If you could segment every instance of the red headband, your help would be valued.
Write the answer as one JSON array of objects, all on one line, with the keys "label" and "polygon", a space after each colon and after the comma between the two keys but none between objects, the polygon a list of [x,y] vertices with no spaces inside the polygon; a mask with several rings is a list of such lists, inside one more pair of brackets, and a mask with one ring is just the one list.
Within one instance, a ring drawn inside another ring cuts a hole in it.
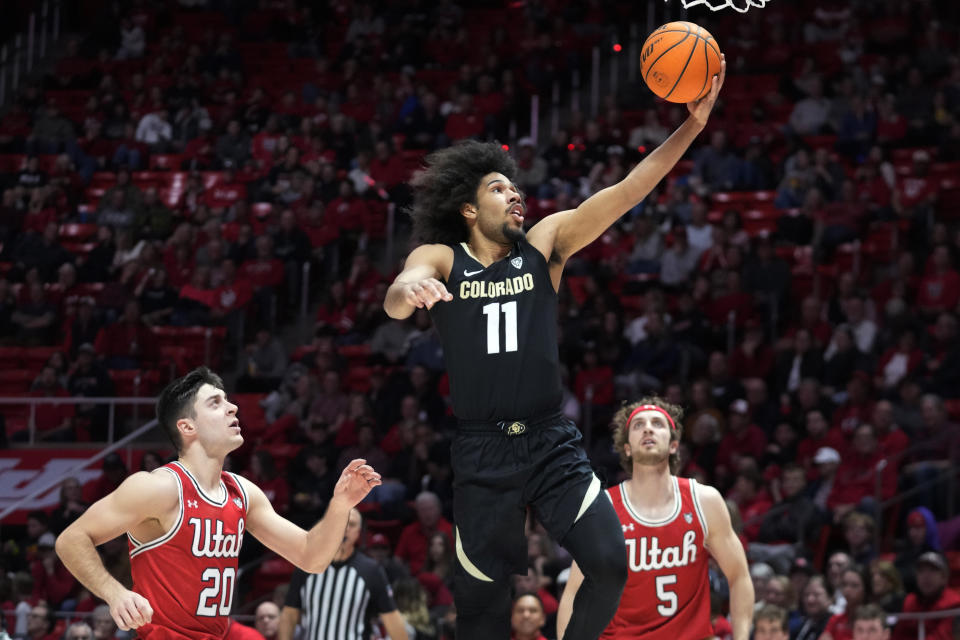
[{"label": "red headband", "polygon": [[676,430],[676,426],[671,416],[662,408],[655,405],[645,404],[637,407],[629,414],[624,427],[626,430],[635,415],[644,411],[655,411],[661,413],[667,420],[672,430]]}]

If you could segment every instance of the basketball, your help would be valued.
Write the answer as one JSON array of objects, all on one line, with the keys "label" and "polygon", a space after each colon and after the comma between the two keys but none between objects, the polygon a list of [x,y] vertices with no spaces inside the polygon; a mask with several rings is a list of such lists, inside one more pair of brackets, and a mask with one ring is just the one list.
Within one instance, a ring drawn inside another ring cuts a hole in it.
[{"label": "basketball", "polygon": [[644,80],[652,92],[669,102],[684,103],[695,101],[707,95],[711,89],[713,76],[719,74],[721,69],[721,53],[716,41],[708,31],[691,22],[678,21],[665,24],[651,33],[644,44],[641,56],[641,72]]}]

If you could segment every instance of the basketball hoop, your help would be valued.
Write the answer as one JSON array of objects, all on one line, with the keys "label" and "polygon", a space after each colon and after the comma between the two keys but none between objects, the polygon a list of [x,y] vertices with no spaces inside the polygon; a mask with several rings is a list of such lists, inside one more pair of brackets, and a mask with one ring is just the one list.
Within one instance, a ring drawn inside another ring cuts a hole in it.
[{"label": "basketball hoop", "polygon": [[747,12],[751,6],[763,9],[770,0],[681,0],[684,7],[688,9],[695,6],[704,5],[712,11],[718,11],[727,8],[731,8],[738,12],[743,13]]}]

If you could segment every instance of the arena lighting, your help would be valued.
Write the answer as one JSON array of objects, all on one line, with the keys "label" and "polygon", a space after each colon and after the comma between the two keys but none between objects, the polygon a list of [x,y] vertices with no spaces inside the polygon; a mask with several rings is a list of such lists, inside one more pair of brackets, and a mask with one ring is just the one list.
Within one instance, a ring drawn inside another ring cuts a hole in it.
[{"label": "arena lighting", "polygon": [[502,149],[505,151],[509,151],[510,148],[508,144],[502,144]]},{"label": "arena lighting", "polygon": [[612,47],[613,51],[618,53],[622,51],[622,45],[619,43],[615,43]]}]

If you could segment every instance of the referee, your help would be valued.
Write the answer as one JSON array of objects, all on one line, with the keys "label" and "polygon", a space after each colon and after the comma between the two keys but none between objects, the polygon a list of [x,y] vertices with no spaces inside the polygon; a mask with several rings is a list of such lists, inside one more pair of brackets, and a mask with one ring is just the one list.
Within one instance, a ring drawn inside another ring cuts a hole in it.
[{"label": "referee", "polygon": [[356,550],[356,543],[361,530],[362,519],[358,510],[352,509],[342,543],[332,562],[322,574],[309,574],[297,568],[293,574],[281,617],[277,640],[292,640],[297,625],[301,625],[302,633],[297,637],[303,640],[366,640],[371,637],[371,620],[378,614],[391,640],[408,640],[405,622],[398,611],[384,571],[373,559]]}]

